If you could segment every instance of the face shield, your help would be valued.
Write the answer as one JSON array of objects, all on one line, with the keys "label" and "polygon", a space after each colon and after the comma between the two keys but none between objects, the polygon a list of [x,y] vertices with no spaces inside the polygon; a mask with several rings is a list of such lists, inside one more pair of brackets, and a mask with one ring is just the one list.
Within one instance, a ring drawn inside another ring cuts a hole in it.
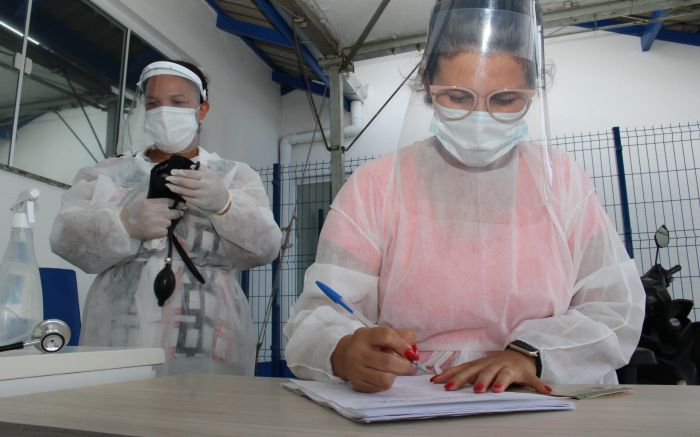
[{"label": "face shield", "polygon": [[[142,149],[153,146],[169,153],[177,153],[186,149],[192,142],[199,129],[198,112],[200,101],[207,101],[207,91],[203,86],[201,79],[192,71],[176,63],[165,61],[157,61],[145,67],[137,84],[135,93],[127,94],[123,119],[118,146],[118,152],[124,154],[132,154]],[[157,76],[168,76],[177,78],[175,90],[154,91],[154,96],[146,96],[149,80]]]},{"label": "face shield", "polygon": [[[539,24],[537,2],[522,0],[444,0],[436,3],[430,18],[427,44],[419,70],[417,91],[412,97],[405,117],[399,145],[406,146],[426,137],[435,136],[450,154],[469,167],[486,167],[506,155],[523,142],[536,142],[542,145],[547,145],[548,122],[543,69],[543,53],[541,28]],[[547,165],[546,149],[540,148],[540,165]]]},{"label": "face shield", "polygon": [[[419,64],[418,75],[404,118],[395,165],[404,204],[408,204],[410,198],[425,199],[424,204],[415,206],[416,213],[428,213],[432,218],[481,223],[514,223],[522,220],[518,214],[527,211],[537,214],[551,196],[552,166],[547,147],[547,127],[545,111],[541,33],[538,23],[537,2],[521,0],[452,0],[437,2],[430,19],[427,45]],[[409,180],[415,181],[415,185],[407,186]]]}]

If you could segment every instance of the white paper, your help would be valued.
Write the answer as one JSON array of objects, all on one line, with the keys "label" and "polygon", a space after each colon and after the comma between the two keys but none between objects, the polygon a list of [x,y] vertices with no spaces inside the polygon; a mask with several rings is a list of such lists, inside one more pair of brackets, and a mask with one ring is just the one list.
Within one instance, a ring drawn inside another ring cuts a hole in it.
[{"label": "white paper", "polygon": [[496,393],[474,393],[470,388],[454,391],[446,391],[442,384],[432,384],[425,375],[397,377],[392,388],[384,392],[370,394],[354,391],[348,384],[344,384],[299,380],[290,380],[282,385],[293,391],[306,396],[318,403],[332,408],[345,417],[362,422],[368,422],[492,413],[555,410],[574,410],[574,403],[535,393],[510,392]]}]

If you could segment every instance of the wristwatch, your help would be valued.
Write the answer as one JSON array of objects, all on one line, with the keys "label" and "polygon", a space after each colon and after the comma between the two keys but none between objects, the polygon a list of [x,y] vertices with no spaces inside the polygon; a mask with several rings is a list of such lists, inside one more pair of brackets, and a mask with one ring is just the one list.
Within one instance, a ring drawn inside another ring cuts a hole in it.
[{"label": "wristwatch", "polygon": [[536,373],[537,377],[541,377],[542,366],[540,353],[538,349],[531,345],[521,340],[515,340],[509,344],[508,344],[507,348],[511,349],[532,358],[535,358],[536,366]]}]

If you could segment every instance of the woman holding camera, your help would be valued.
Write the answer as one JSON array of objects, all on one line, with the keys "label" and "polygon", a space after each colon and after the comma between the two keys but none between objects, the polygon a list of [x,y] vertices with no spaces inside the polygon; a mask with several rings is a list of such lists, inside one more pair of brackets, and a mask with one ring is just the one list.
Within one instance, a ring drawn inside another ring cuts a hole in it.
[{"label": "woman holding camera", "polygon": [[[166,354],[165,374],[189,372],[252,375],[254,367],[255,339],[249,305],[237,281],[237,271],[269,263],[278,253],[281,235],[270,210],[267,196],[257,173],[245,164],[224,159],[199,147],[199,129],[210,108],[206,79],[199,69],[189,63],[160,61],[148,65],[142,73],[137,87],[145,108],[144,128],[154,144],[126,157],[110,158],[78,173],[72,187],[64,194],[62,207],[55,220],[51,235],[52,251],[89,273],[98,274],[89,292],[83,317],[82,345],[120,347],[162,347]],[[146,195],[156,182],[164,186],[168,197],[154,198]],[[191,160],[190,168],[178,168],[169,161],[174,155]],[[151,172],[158,163],[164,174]],[[166,181],[152,181],[152,173]],[[174,198],[183,199],[176,207]],[[172,244],[179,250],[173,254]]]}]

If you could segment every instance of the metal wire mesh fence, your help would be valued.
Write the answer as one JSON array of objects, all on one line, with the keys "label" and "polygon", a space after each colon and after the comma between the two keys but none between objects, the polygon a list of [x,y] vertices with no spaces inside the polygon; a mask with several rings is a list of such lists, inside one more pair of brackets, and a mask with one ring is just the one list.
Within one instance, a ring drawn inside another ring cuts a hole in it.
[{"label": "metal wire mesh fence", "polygon": [[614,128],[609,132],[560,137],[553,140],[553,145],[567,150],[582,164],[593,181],[600,200],[634,258],[640,274],[649,269],[654,263],[656,247],[652,236],[663,223],[671,230],[671,244],[660,252],[660,261],[666,268],[679,263],[683,268],[671,285],[671,292],[674,298],[692,299],[695,303],[692,318],[698,321],[700,298],[700,249],[698,243],[700,219],[700,195],[698,176],[698,163],[695,158],[696,148],[700,155],[700,122],[681,125],[622,130]]},{"label": "metal wire mesh fence", "polygon": [[[550,145],[568,151],[582,165],[593,182],[600,200],[637,265],[640,275],[653,265],[656,249],[653,239],[656,228],[665,223],[671,232],[671,245],[661,252],[660,261],[666,268],[679,263],[683,269],[671,286],[672,297],[695,300],[696,304],[691,317],[698,321],[700,297],[700,251],[699,244],[700,206],[699,172],[695,149],[700,153],[700,122],[681,125],[635,129],[614,128],[610,131],[555,137]],[[277,219],[283,227],[288,225],[296,209],[296,221],[292,226],[288,248],[279,268],[280,278],[272,308],[272,314],[266,324],[265,317],[273,289],[274,265],[263,266],[244,273],[242,283],[248,294],[253,310],[253,319],[258,330],[264,329],[258,361],[264,364],[258,368],[259,374],[282,375],[284,368],[282,361],[286,341],[281,333],[292,306],[302,291],[304,272],[314,262],[319,234],[330,205],[330,162],[316,162],[307,165],[275,166],[258,170],[265,185]],[[350,174],[359,166],[373,157],[351,159],[346,162],[346,174]]]},{"label": "metal wire mesh fence", "polygon": [[[263,365],[258,367],[258,374],[279,375],[283,373],[284,367],[278,361],[287,343],[280,331],[288,319],[291,308],[303,288],[304,273],[315,259],[318,237],[331,204],[330,175],[330,162],[314,162],[307,164],[299,164],[287,166],[275,166],[258,170],[271,202],[271,206],[282,227],[289,225],[294,214],[296,218],[291,227],[289,243],[279,269],[280,277],[273,305],[273,314],[266,323],[265,315],[273,289],[273,277],[276,267],[271,264],[244,272],[242,283],[251,303],[256,333],[264,329],[258,360]],[[350,174],[359,166],[374,157],[346,159],[345,168],[346,175]],[[279,189],[279,205],[275,204],[275,189]]]}]

